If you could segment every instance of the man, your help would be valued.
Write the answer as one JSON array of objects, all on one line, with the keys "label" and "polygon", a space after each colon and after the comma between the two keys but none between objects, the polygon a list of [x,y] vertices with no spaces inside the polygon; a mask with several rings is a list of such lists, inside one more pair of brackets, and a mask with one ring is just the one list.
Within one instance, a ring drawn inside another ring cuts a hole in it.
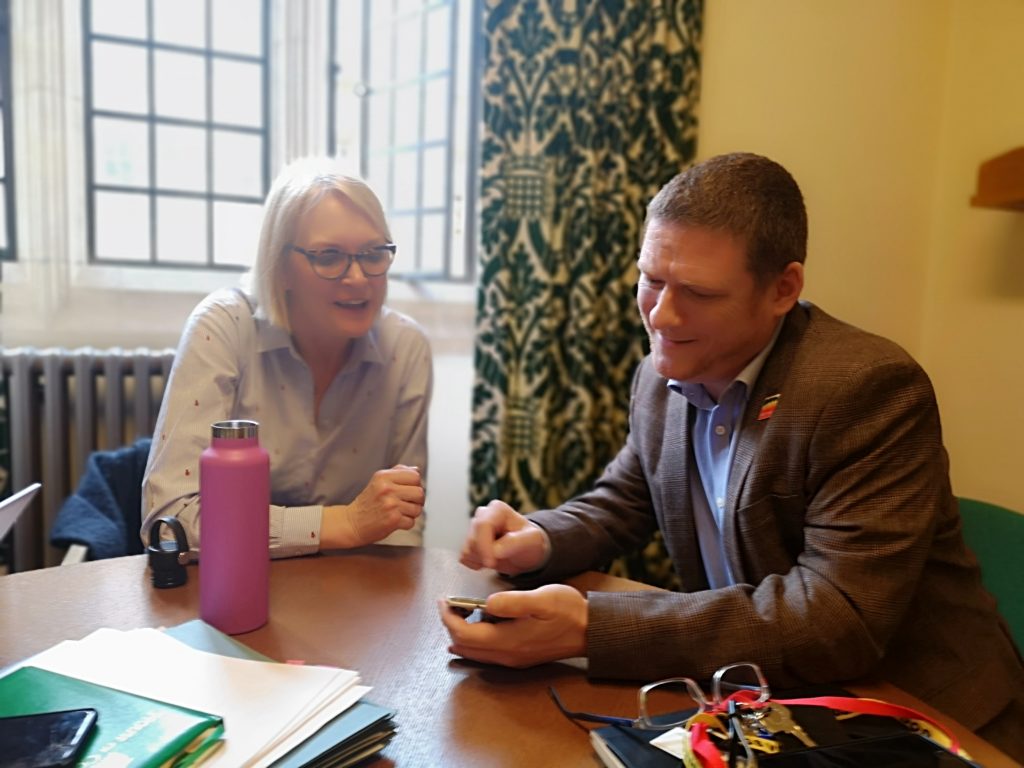
[{"label": "man", "polygon": [[[933,390],[925,372],[896,344],[846,325],[800,299],[808,226],[801,191],[786,169],[762,156],[735,154],[710,159],[675,177],[650,203],[640,255],[638,301],[652,349],[634,377],[627,442],[592,490],[556,508],[522,516],[499,500],[477,510],[460,559],[470,568],[495,568],[533,591],[501,592],[487,599],[487,612],[515,621],[471,625],[449,610],[441,612],[456,654],[479,661],[519,667],[585,655],[591,677],[649,680],[681,675],[709,678],[716,668],[735,661],[755,661],[776,687],[852,680],[876,674],[929,703],[1024,760],[1024,666],[991,597],[983,590],[975,558],[965,550]],[[580,593],[556,581],[605,563],[644,542],[658,527],[684,588],[682,592]]]}]

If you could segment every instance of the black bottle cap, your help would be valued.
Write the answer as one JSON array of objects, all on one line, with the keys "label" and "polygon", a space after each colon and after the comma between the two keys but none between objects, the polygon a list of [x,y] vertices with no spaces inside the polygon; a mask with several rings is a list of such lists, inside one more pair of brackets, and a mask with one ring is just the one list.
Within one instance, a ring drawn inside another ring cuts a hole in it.
[{"label": "black bottle cap", "polygon": [[[150,543],[147,548],[148,562],[151,572],[153,586],[157,588],[169,588],[184,585],[187,580],[187,572],[185,568],[189,558],[189,549],[186,534],[180,522],[175,517],[166,516],[157,519],[150,530]],[[167,525],[174,533],[174,541],[160,541],[160,525]]]}]

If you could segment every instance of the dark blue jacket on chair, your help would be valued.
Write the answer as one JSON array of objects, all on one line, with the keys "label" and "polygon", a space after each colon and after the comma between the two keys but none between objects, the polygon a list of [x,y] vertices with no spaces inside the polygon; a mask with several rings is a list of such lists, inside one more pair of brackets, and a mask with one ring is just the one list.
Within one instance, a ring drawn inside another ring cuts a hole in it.
[{"label": "dark blue jacket on chair", "polygon": [[89,559],[94,560],[143,553],[140,535],[141,486],[151,442],[151,438],[140,438],[133,445],[110,451],[96,451],[89,456],[85,471],[74,494],[66,499],[59,511],[51,531],[50,542],[55,547],[66,548],[73,544],[82,544],[89,548]]}]

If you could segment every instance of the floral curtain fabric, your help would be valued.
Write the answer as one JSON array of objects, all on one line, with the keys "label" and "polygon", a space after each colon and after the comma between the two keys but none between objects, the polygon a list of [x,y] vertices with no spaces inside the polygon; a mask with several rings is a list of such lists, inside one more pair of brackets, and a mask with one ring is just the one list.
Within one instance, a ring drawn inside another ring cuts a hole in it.
[{"label": "floral curtain fabric", "polygon": [[487,0],[484,5],[483,122],[481,185],[482,250],[477,307],[471,493],[474,507],[499,497],[523,511],[554,506],[588,488],[625,439],[631,376],[644,351],[644,333],[635,302],[635,264],[646,203],[695,155],[702,2],[595,0]]}]

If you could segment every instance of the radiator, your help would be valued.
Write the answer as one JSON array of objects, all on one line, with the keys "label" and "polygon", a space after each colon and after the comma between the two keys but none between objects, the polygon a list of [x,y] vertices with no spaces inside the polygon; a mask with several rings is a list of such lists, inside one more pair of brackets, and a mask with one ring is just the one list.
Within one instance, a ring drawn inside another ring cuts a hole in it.
[{"label": "radiator", "polygon": [[16,525],[12,534],[10,570],[21,571],[58,564],[63,553],[48,545],[49,532],[62,502],[75,490],[90,453],[96,450],[113,450],[152,433],[175,350],[125,349],[50,349],[16,348],[2,350],[2,371],[6,386],[6,406],[9,434],[10,489],[17,490],[37,481],[42,483],[42,492]]}]

